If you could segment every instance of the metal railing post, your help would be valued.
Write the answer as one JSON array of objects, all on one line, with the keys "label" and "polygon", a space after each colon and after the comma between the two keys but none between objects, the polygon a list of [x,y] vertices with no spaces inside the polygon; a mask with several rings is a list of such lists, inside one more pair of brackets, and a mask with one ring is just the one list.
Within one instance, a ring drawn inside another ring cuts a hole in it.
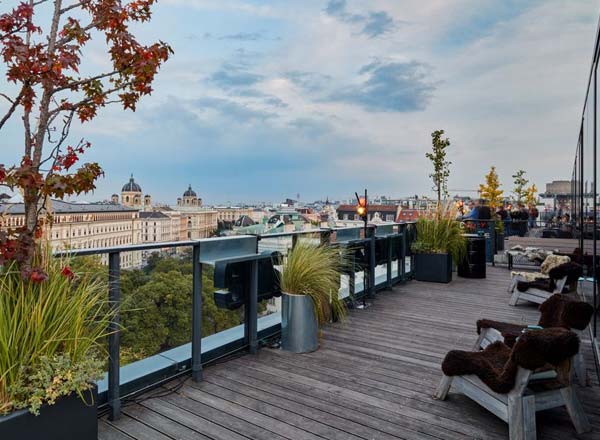
[{"label": "metal railing post", "polygon": [[329,244],[331,240],[331,230],[327,229],[328,230],[321,230],[320,233],[320,241],[321,245]]},{"label": "metal railing post", "polygon": [[252,354],[256,354],[258,350],[257,326],[258,314],[258,260],[251,260],[251,268],[248,305],[247,303],[248,310],[246,316],[247,321],[246,323],[249,351]]},{"label": "metal railing post", "polygon": [[398,263],[399,265],[398,269],[401,282],[406,282],[406,257],[407,251],[406,253],[407,239],[407,229],[408,228],[404,227],[401,236],[401,247],[400,252],[401,250],[399,261]]},{"label": "metal railing post", "polygon": [[108,403],[110,408],[109,419],[116,420],[120,418],[120,409],[121,405],[120,398],[120,304],[121,300],[120,295],[120,252],[110,252],[109,257],[109,303],[114,313],[113,318],[109,326],[108,346],[109,354],[108,377]]},{"label": "metal railing post", "polygon": [[369,231],[370,236],[369,247],[370,251],[369,254],[369,288],[368,293],[370,297],[373,297],[375,293],[375,267],[376,263],[375,258],[375,232],[373,228],[370,228]]},{"label": "metal railing post", "polygon": [[193,252],[192,259],[193,269],[192,314],[192,357],[191,361],[192,375],[192,380],[196,382],[202,381],[203,376],[202,372],[201,353],[202,327],[202,265],[200,262],[200,245],[198,244],[193,246]]},{"label": "metal railing post", "polygon": [[387,288],[391,290],[392,288],[392,263],[393,241],[389,236],[387,239]]}]

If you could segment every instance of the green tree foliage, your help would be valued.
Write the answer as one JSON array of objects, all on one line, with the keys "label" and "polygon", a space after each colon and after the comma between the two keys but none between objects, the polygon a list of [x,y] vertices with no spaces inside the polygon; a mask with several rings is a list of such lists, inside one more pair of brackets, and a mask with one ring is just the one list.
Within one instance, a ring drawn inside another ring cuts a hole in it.
[{"label": "green tree foliage", "polygon": [[446,148],[450,146],[450,142],[448,138],[442,139],[445,130],[436,130],[431,134],[432,138],[432,151],[426,154],[426,156],[432,163],[434,171],[429,176],[433,182],[433,190],[437,193],[438,207],[441,205],[442,196],[446,197],[448,193],[447,183],[450,172],[449,168],[452,162],[446,160]]},{"label": "green tree foliage", "polygon": [[512,176],[514,180],[514,186],[513,193],[516,202],[523,202],[527,195],[527,187],[529,180],[525,176],[527,172],[523,170],[519,170]]},{"label": "green tree foliage", "polygon": [[[171,257],[157,254],[149,255],[148,264],[143,270],[126,270],[121,273],[122,307],[121,317],[123,329],[121,338],[123,350],[123,364],[149,356],[164,350],[190,342],[191,336],[192,286],[192,269],[191,256],[187,253],[183,254]],[[217,308],[213,298],[214,285],[211,267],[205,267],[202,275],[203,281],[202,335],[207,336],[243,323],[242,311],[230,311]]]}]

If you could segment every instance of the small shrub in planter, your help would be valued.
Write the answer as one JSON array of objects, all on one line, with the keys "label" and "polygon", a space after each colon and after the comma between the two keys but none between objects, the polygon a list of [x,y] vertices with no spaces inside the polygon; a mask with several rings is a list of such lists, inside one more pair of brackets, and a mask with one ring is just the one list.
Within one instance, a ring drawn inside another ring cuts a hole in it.
[{"label": "small shrub in planter", "polygon": [[448,205],[418,219],[416,224],[417,236],[411,247],[412,251],[415,255],[415,278],[420,281],[438,282],[449,283],[452,278],[452,261],[457,264],[465,258],[467,245],[461,224],[452,217],[451,211]]},{"label": "small shrub in planter", "polygon": [[315,351],[318,347],[318,330],[320,326],[328,322],[342,320],[348,314],[344,301],[339,298],[340,276],[344,268],[346,258],[340,249],[323,245],[319,246],[305,241],[299,241],[284,261],[280,277],[280,284],[282,292],[282,349],[299,353]]},{"label": "small shrub in planter", "polygon": [[[107,283],[94,274],[74,273],[70,268],[70,260],[53,258],[49,251],[38,251],[35,257],[35,267],[42,268],[44,276],[25,281],[16,263],[9,263],[0,271],[0,439],[12,438],[11,433],[18,417],[24,417],[30,433],[40,432],[39,436],[29,438],[69,438],[64,430],[71,428],[85,420],[90,425],[77,432],[95,433],[97,421],[84,410],[87,405],[95,415],[95,403],[89,391],[95,389],[94,381],[101,379],[106,355],[104,347],[108,326],[113,316],[107,301]],[[72,421],[75,406],[79,406],[80,413],[89,415]],[[59,409],[63,406],[69,409],[69,415]],[[78,440],[88,438],[78,434]]]}]

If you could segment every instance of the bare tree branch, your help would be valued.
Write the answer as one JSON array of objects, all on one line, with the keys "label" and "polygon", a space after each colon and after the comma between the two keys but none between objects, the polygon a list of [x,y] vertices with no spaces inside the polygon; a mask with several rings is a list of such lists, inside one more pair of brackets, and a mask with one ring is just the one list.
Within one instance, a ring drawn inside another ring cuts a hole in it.
[{"label": "bare tree branch", "polygon": [[12,100],[3,94],[0,95],[4,97],[8,100],[12,102],[12,103],[7,112],[0,120],[0,130],[10,118],[20,103],[22,97],[23,97],[25,90],[25,85],[21,90],[18,96],[13,100]]},{"label": "bare tree branch", "polygon": [[[75,110],[89,103],[93,102],[96,97],[84,99],[74,104],[70,104],[68,108],[64,108],[60,106],[54,109],[49,111],[49,115],[52,116],[63,111],[68,111]],[[133,82],[129,82],[120,86],[112,88],[103,92],[99,96],[107,97],[112,94],[116,92],[120,91],[133,84]],[[103,104],[122,102],[119,100],[114,101],[108,101]]]},{"label": "bare tree branch", "polygon": [[67,89],[72,89],[92,82],[93,81],[112,76],[118,74],[123,70],[115,70],[115,71],[107,73],[100,74],[93,77],[88,78],[81,80],[72,82],[64,86],[54,89],[53,94]]},{"label": "bare tree branch", "polygon": [[[75,9],[83,6],[89,3],[90,3],[91,0],[83,0],[81,1],[76,3],[69,6],[65,7],[60,10],[60,13],[61,15],[73,9]],[[42,0],[45,1],[47,0]]]}]

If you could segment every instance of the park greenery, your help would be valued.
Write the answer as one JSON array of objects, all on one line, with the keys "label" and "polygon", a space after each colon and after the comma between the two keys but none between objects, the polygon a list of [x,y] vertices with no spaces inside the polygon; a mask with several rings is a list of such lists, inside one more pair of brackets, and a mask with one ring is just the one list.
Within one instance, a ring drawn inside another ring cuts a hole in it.
[{"label": "park greenery", "polygon": [[[168,255],[161,253],[154,253],[148,256],[146,266],[141,269],[122,270],[121,275],[121,318],[122,328],[121,337],[122,363],[125,364],[189,342],[191,338],[192,280],[192,269],[191,250],[186,250],[180,254]],[[207,336],[241,324],[243,320],[242,310],[232,311],[217,308],[213,296],[214,288],[212,271],[207,266],[202,275],[202,337]],[[106,266],[102,265],[98,257],[77,257],[75,265],[76,269],[106,279],[108,275]],[[261,305],[258,311],[264,311],[265,307]]]}]

